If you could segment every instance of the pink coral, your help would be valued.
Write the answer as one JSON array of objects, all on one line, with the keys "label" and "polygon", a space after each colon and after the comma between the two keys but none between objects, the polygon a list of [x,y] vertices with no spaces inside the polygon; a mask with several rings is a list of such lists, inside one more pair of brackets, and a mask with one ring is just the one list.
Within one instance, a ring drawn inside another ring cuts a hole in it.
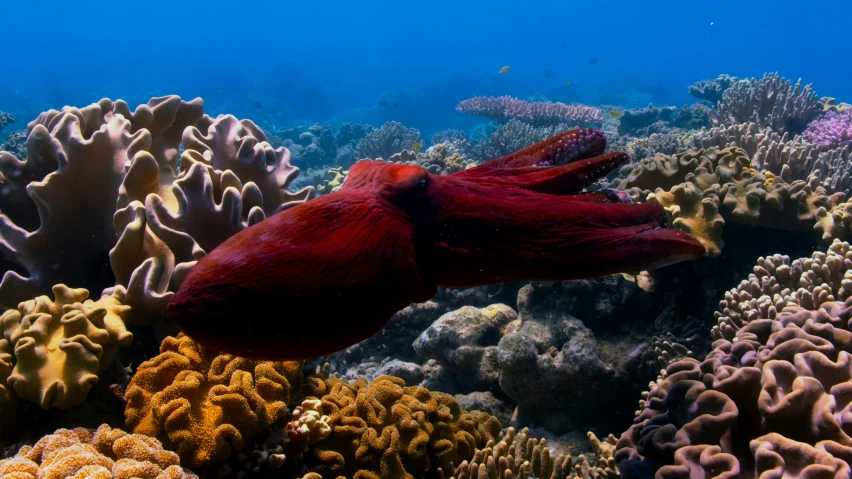
[{"label": "pink coral", "polygon": [[831,148],[852,144],[852,109],[847,109],[840,113],[834,111],[830,111],[823,117],[810,123],[803,134],[805,139],[814,144]]},{"label": "pink coral", "polygon": [[588,123],[599,123],[602,119],[601,109],[579,105],[568,105],[563,103],[543,102],[529,102],[509,96],[493,97],[479,96],[462,101],[457,105],[456,110],[462,113],[483,116],[500,123],[506,122],[512,119],[517,119],[540,126],[548,125],[563,124],[573,127],[587,126]]}]

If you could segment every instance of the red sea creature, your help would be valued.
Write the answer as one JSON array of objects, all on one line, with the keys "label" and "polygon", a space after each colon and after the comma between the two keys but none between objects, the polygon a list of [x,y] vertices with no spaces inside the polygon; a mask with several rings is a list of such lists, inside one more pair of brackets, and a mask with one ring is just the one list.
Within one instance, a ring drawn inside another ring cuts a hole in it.
[{"label": "red sea creature", "polygon": [[664,228],[665,212],[659,204],[631,204],[623,193],[612,190],[581,194],[575,193],[629,159],[625,153],[602,154],[607,143],[602,131],[586,129],[567,131],[515,153],[451,175],[431,175],[422,167],[374,161],[356,162],[340,190],[279,213],[236,234],[202,258],[187,275],[168,306],[169,316],[189,335],[205,346],[234,355],[271,360],[307,359],[340,350],[376,334],[396,312],[411,303],[429,300],[440,287],[464,287],[525,280],[562,280],[596,277],[613,273],[655,268],[703,256],[705,247],[686,233]]}]

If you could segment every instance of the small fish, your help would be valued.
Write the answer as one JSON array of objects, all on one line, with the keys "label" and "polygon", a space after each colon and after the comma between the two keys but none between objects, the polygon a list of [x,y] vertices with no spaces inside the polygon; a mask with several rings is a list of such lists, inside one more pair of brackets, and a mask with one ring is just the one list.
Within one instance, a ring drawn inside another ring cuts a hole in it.
[{"label": "small fish", "polygon": [[389,105],[389,102],[385,100],[379,100],[378,103],[380,106],[385,107]]},{"label": "small fish", "polygon": [[499,70],[499,74],[504,74],[508,73],[511,69],[511,66],[506,65],[508,66],[504,66]]},{"label": "small fish", "polygon": [[262,107],[261,103],[257,101],[256,100],[253,104],[255,108],[260,110]]},{"label": "small fish", "polygon": [[421,144],[420,142],[416,142],[413,146],[413,149],[415,153],[418,153],[421,149]]},{"label": "small fish", "polygon": [[553,77],[554,74],[552,70],[547,70],[544,72],[544,76],[550,78],[548,77]]},{"label": "small fish", "polygon": [[595,65],[599,63],[599,59],[596,57],[591,57],[590,59],[589,57],[588,63],[592,65]]},{"label": "small fish", "polygon": [[571,86],[572,85],[572,81],[571,80],[567,80],[569,81],[566,81],[565,85],[567,86]]},{"label": "small fish", "polygon": [[620,118],[622,117],[622,113],[620,111],[616,110],[610,110],[609,113],[612,117],[616,118]]}]

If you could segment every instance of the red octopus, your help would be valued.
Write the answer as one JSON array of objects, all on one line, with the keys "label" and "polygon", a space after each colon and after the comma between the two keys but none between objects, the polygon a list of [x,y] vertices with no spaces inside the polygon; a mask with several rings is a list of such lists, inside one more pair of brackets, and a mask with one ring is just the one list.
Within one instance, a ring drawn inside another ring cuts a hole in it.
[{"label": "red octopus", "polygon": [[526,280],[563,280],[596,277],[619,272],[651,269],[703,256],[705,248],[687,233],[665,228],[665,212],[659,204],[633,204],[624,193],[613,190],[577,194],[586,186],[628,160],[626,153],[603,153],[607,141],[602,130],[583,129],[567,131],[515,153],[454,174],[434,176],[421,167],[376,161],[356,162],[340,190],[279,213],[235,235],[202,258],[187,275],[168,305],[168,315],[191,337],[213,349],[246,357],[274,360],[308,359],[341,350],[377,333],[397,311],[411,303],[429,300],[440,287],[465,287]]}]

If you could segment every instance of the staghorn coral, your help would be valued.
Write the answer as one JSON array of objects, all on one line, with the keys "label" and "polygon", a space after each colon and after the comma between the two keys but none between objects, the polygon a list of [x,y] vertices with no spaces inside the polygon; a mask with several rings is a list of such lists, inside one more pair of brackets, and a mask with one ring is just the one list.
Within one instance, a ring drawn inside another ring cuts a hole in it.
[{"label": "staghorn coral", "polygon": [[844,147],[823,152],[817,158],[814,164],[813,170],[809,179],[815,178],[818,184],[830,192],[842,192],[848,197],[852,196],[852,167],[852,146],[844,146]]},{"label": "staghorn coral", "polygon": [[205,463],[222,461],[228,458],[232,447],[237,450],[244,449],[251,437],[287,417],[291,388],[298,388],[302,380],[302,362],[274,362],[250,360],[205,350],[184,334],[175,337],[167,337],[160,346],[160,354],[152,359],[140,364],[125,392],[127,426],[136,433],[157,437],[174,448],[181,458],[181,462],[188,467],[197,467]]},{"label": "staghorn coral", "polygon": [[714,348],[702,362],[689,358],[672,363],[651,390],[633,426],[618,440],[615,456],[623,477],[644,477],[656,473],[655,478],[682,477],[686,474],[739,474],[751,471],[762,477],[849,477],[852,441],[844,426],[852,383],[852,335],[849,320],[852,315],[852,246],[836,240],[826,251],[793,261],[782,255],[759,258],[753,274],[726,294],[716,315],[718,325],[713,330]]},{"label": "staghorn coral", "polygon": [[15,456],[0,461],[0,476],[12,479],[59,479],[72,477],[77,478],[110,479],[198,479],[197,475],[180,467],[178,455],[163,449],[161,443],[154,438],[137,434],[129,434],[119,429],[113,429],[104,423],[96,430],[81,428],[57,430],[52,434],[43,437],[34,446],[23,446]]},{"label": "staghorn coral", "polygon": [[[718,255],[723,247],[722,232],[727,221],[790,231],[812,231],[817,239],[828,242],[835,238],[845,239],[850,223],[842,215],[848,208],[845,194],[839,193],[829,194],[819,183],[819,178],[812,175],[807,181],[799,180],[787,183],[770,172],[760,173],[755,170],[745,151],[739,148],[727,148],[720,150],[712,148],[705,150],[692,150],[672,156],[659,155],[625,167],[621,172],[623,179],[616,183],[619,188],[627,190],[636,200],[657,202],[664,206],[673,226],[695,235],[705,246],[709,255]],[[652,193],[650,187],[657,187]]]},{"label": "staghorn coral", "polygon": [[770,127],[775,131],[799,134],[822,111],[822,107],[810,84],[803,87],[800,78],[794,86],[789,80],[780,77],[777,73],[767,73],[761,78],[752,78],[735,83],[725,90],[715,110],[711,115],[711,121],[715,125],[749,122],[756,122],[761,128]]},{"label": "staghorn coral", "polygon": [[475,450],[498,436],[501,428],[496,418],[480,412],[464,412],[452,396],[420,387],[406,387],[403,380],[390,376],[381,376],[368,383],[362,379],[350,383],[340,379],[321,376],[308,377],[306,395],[321,398],[323,413],[328,415],[332,432],[327,438],[314,444],[305,460],[311,472],[328,479],[341,476],[374,479],[412,478],[438,468],[449,470],[450,465],[471,458]]},{"label": "staghorn coral", "polygon": [[[526,427],[516,434],[514,428],[505,429],[502,439],[498,442],[489,441],[485,448],[475,450],[472,460],[463,462],[452,471],[450,479],[525,479],[531,477],[542,479],[611,479],[619,476],[612,457],[616,440],[612,434],[602,442],[591,431],[587,435],[597,458],[597,466],[592,466],[585,456],[573,457],[567,454],[553,455],[544,439],[537,440],[530,437],[530,430]],[[442,470],[438,477],[446,476]]]},{"label": "staghorn coral", "polygon": [[413,150],[415,144],[421,141],[419,130],[412,128],[408,128],[399,122],[389,121],[377,129],[370,132],[355,145],[355,159],[388,159],[394,154],[402,152],[404,150]]},{"label": "staghorn coral", "polygon": [[821,118],[809,123],[803,135],[806,140],[814,144],[829,148],[835,148],[852,144],[852,110],[847,109],[839,113],[834,111],[829,111]]},{"label": "staghorn coral", "polygon": [[124,322],[130,308],[111,296],[104,296],[96,301],[88,299],[89,293],[86,289],[72,289],[60,284],[53,287],[54,301],[44,295],[22,302],[14,309],[7,310],[0,318],[3,336],[0,345],[0,402],[10,402],[12,393],[22,399],[38,404],[45,410],[51,407],[66,408],[82,403],[92,387],[98,380],[98,373],[106,369],[115,358],[119,348],[128,346],[134,336],[126,330]]},{"label": "staghorn coral", "polygon": [[505,123],[511,120],[520,120],[536,126],[551,126],[561,124],[568,125],[565,129],[583,127],[602,122],[602,112],[597,108],[580,105],[569,105],[542,101],[530,102],[518,99],[510,96],[494,97],[480,96],[461,101],[455,109],[464,114],[483,116],[499,123]]},{"label": "staghorn coral", "polygon": [[[28,135],[27,130],[20,130],[12,132],[8,135],[6,141],[0,146],[0,150],[7,151],[11,153],[20,160],[26,159],[26,140]],[[0,197],[2,197],[2,193],[0,193]]]},{"label": "staghorn coral", "polygon": [[12,114],[0,111],[0,131],[10,124],[14,124],[16,122]]},{"label": "staghorn coral", "polygon": [[736,77],[733,77],[726,74],[721,74],[716,79],[708,80],[701,80],[689,86],[687,90],[688,94],[705,101],[715,104],[722,100],[724,92],[734,84],[740,80]]},{"label": "staghorn coral", "polygon": [[476,161],[485,161],[495,158],[499,158],[517,151],[558,133],[571,128],[565,124],[550,126],[537,127],[519,120],[511,120],[499,126],[496,131],[472,146],[471,157]]}]

